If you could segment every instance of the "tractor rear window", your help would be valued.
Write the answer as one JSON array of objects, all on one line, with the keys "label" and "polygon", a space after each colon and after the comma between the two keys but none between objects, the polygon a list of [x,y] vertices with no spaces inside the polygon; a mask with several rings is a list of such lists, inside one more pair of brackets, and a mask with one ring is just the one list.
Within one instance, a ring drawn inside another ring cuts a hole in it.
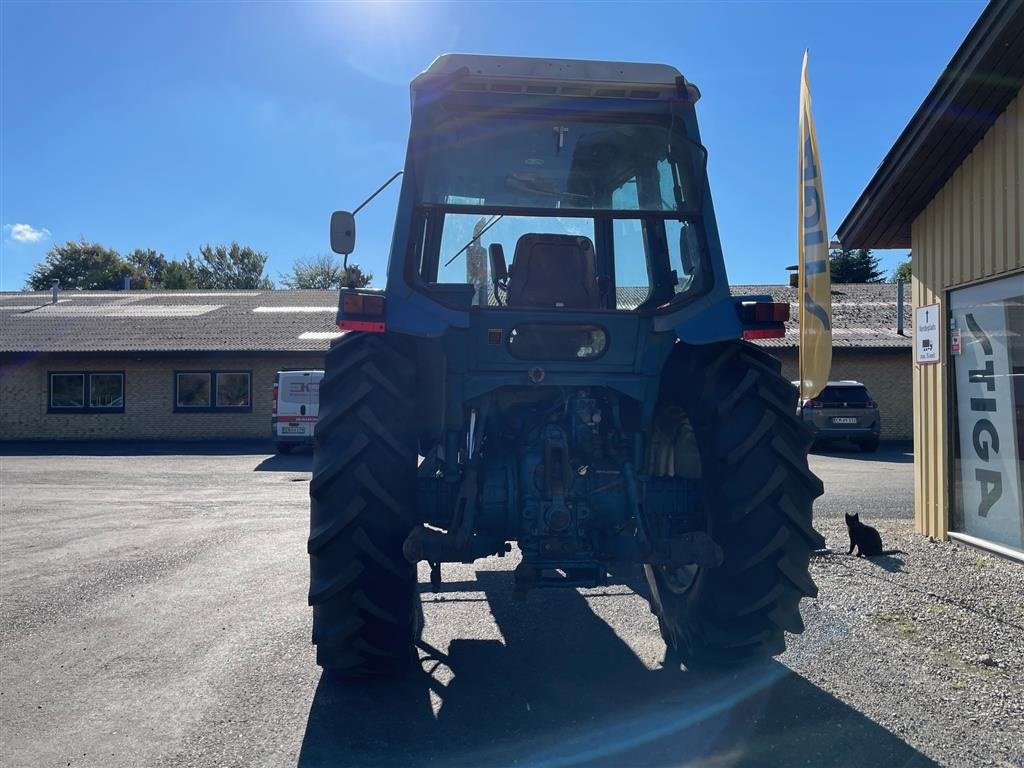
[{"label": "tractor rear window", "polygon": [[[577,294],[579,285],[593,284],[594,289],[584,293],[593,293],[597,300],[591,307],[632,310],[648,298],[650,291],[646,251],[649,242],[643,236],[641,220],[624,219],[613,221],[612,243],[614,248],[614,266],[610,266],[610,254],[601,253],[597,247],[594,219],[577,217],[484,216],[473,214],[451,213],[445,215],[440,248],[437,283],[472,283],[477,289],[473,305],[503,306],[509,298],[500,289],[494,290],[489,252],[494,244],[500,246],[510,273],[508,283],[514,290],[516,281],[533,283],[530,290],[555,290],[554,285],[537,286],[535,265],[529,273],[527,245],[538,237],[559,237],[570,236],[582,239],[594,258],[585,262],[578,272],[558,269],[558,279],[568,283],[563,287],[567,295]],[[614,301],[609,294],[615,285]],[[545,283],[552,279],[549,269]],[[664,226],[659,220],[655,226]]]},{"label": "tractor rear window", "polygon": [[452,307],[493,306],[652,311],[665,308],[682,294],[695,295],[707,287],[707,246],[701,225],[701,198],[705,183],[706,153],[664,115],[606,115],[537,111],[510,113],[440,104],[437,121],[416,134],[411,145],[416,201],[421,216],[411,241],[421,280],[436,299]]},{"label": "tractor rear window", "polygon": [[[600,238],[595,218],[576,216],[525,216],[500,214],[444,213],[437,262],[423,252],[420,262],[421,277],[428,283],[474,285],[472,306],[497,306],[527,303],[536,306],[630,310],[662,304],[697,287],[704,262],[701,240],[692,221],[656,218],[619,218],[607,220],[607,238]],[[530,249],[539,240],[562,240],[583,249],[574,256],[573,249],[549,251],[548,258],[560,261],[567,259],[573,264],[539,264]],[[505,283],[495,286],[492,257],[497,249],[509,273]],[[653,264],[662,264],[666,274],[658,297],[651,292]],[[537,293],[553,296],[548,304]],[[566,283],[560,286],[548,285],[553,281]],[[517,289],[528,283],[525,294]],[[556,300],[564,293],[565,301]]]},{"label": "tractor rear window", "polygon": [[491,115],[472,112],[455,115],[442,122],[414,147],[421,204],[498,206],[520,208],[623,210],[698,213],[707,157],[703,147],[671,131],[666,125],[647,123],[594,122],[555,118]]}]

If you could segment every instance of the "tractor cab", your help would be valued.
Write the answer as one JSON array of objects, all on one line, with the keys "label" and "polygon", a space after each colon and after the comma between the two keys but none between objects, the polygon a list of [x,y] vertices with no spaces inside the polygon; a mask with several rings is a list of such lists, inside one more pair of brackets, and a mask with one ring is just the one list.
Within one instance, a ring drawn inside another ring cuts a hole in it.
[{"label": "tractor cab", "polygon": [[[662,304],[699,287],[702,252],[700,217],[705,151],[687,136],[682,115],[673,113],[673,102],[644,104],[642,113],[627,99],[564,97],[503,97],[505,109],[495,110],[493,96],[442,88],[442,93],[422,109],[420,136],[410,144],[415,205],[414,232],[423,236],[413,243],[411,281],[415,289],[444,303],[445,285],[473,285],[472,306],[537,306],[600,309],[636,309],[639,303]],[[513,256],[504,291],[501,258],[506,252]],[[620,298],[616,293],[619,286],[632,289]]]},{"label": "tractor cab", "polygon": [[706,176],[706,153],[700,141],[694,109],[699,93],[675,68],[660,65],[559,62],[557,67],[538,66],[535,60],[446,54],[412,83],[412,125],[388,273],[388,291],[414,292],[414,301],[386,311],[386,327],[423,336],[468,324],[468,312],[524,308],[672,314],[711,292],[728,294]]}]

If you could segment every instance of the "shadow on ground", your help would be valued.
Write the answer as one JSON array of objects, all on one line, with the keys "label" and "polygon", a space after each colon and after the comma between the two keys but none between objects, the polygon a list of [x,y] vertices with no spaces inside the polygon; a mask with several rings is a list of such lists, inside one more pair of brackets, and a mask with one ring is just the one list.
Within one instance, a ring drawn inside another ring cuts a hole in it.
[{"label": "shadow on ground", "polygon": [[905,562],[903,558],[890,555],[882,555],[869,558],[869,560],[879,566],[884,570],[891,573],[899,573],[904,570]]},{"label": "shadow on ground", "polygon": [[0,441],[0,455],[7,456],[134,456],[185,455],[216,456],[269,454],[274,452],[274,444],[269,440],[240,440],[148,441],[122,440],[118,441]]},{"label": "shadow on ground", "polygon": [[840,458],[852,458],[872,462],[903,463],[913,463],[913,457],[912,444],[904,442],[883,442],[876,452],[866,452],[852,442],[843,440],[835,440],[815,444],[812,450],[812,454]]},{"label": "shadow on ground", "polygon": [[[769,661],[724,674],[702,674],[672,670],[650,671],[576,591],[550,592],[519,604],[511,600],[508,574],[481,571],[475,589],[483,589],[505,640],[453,640],[447,655],[425,645],[421,652],[422,670],[405,680],[352,685],[325,674],[320,680],[311,708],[299,761],[303,767],[346,765],[375,766],[523,765],[534,766],[781,766],[804,765],[859,766],[931,766],[935,764],[893,734],[777,662]],[[433,695],[440,703],[436,717],[430,700]]]},{"label": "shadow on ground", "polygon": [[[906,562],[903,558],[888,554],[860,558],[890,573],[899,573],[905,570]],[[848,553],[846,549],[830,549],[826,548],[812,553],[812,558],[817,557],[827,560],[831,559],[843,565],[844,560],[854,560],[861,556]]]},{"label": "shadow on ground", "polygon": [[287,454],[275,454],[267,457],[255,467],[253,471],[311,472],[313,455],[311,448],[295,449]]}]

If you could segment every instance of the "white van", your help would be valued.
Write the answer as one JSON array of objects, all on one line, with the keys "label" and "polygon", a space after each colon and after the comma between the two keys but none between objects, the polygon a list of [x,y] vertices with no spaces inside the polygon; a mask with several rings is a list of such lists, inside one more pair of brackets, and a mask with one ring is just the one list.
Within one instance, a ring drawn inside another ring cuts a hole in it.
[{"label": "white van", "polygon": [[324,374],[324,370],[287,370],[278,372],[273,390],[272,417],[272,432],[278,453],[287,453],[296,445],[312,445],[315,427],[318,420],[319,402],[319,386]]}]

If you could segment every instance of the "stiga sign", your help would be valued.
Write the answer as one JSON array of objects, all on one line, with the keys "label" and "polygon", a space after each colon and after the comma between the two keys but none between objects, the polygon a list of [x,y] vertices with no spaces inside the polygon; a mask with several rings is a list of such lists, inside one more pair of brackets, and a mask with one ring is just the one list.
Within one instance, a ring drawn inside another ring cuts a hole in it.
[{"label": "stiga sign", "polygon": [[965,533],[1019,549],[1024,549],[1024,541],[1021,482],[1013,398],[1013,374],[1010,357],[1007,311],[1000,295],[1001,282],[956,291],[952,296],[952,321],[961,332],[961,352],[954,362],[960,454],[960,487]]}]

